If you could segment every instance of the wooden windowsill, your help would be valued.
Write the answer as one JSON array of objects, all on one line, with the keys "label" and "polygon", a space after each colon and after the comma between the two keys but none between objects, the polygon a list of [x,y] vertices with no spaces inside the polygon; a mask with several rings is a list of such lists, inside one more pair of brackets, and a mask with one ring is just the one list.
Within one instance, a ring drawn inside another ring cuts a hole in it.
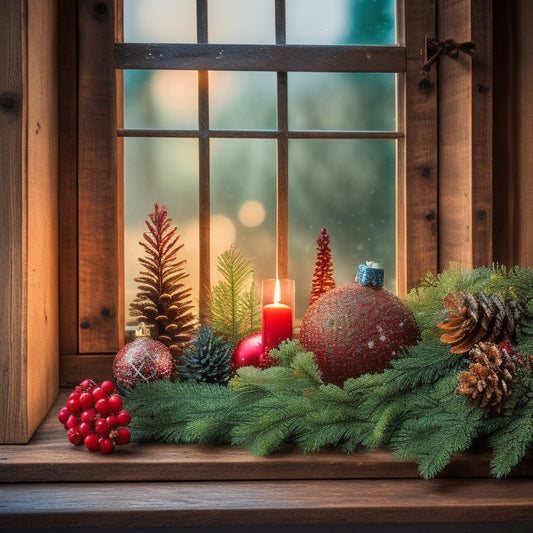
[{"label": "wooden windowsill", "polygon": [[498,480],[488,478],[489,454],[485,451],[457,454],[440,478],[428,481],[421,479],[414,462],[394,460],[389,450],[375,450],[346,454],[330,450],[308,456],[292,450],[265,458],[253,457],[248,451],[236,448],[215,448],[147,443],[129,443],[107,456],[70,445],[57,419],[58,408],[64,404],[65,394],[61,395],[29,445],[0,445],[0,527],[77,527],[82,525],[133,527],[239,524],[292,524],[486,522],[533,522],[533,461],[520,464],[510,479]]}]

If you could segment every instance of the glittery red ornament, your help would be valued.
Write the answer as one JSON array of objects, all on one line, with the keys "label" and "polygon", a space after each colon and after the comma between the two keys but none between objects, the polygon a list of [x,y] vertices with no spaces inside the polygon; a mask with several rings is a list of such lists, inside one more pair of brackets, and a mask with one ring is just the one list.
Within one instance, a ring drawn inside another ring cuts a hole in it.
[{"label": "glittery red ornament", "polygon": [[240,340],[235,347],[231,355],[232,367],[235,369],[246,366],[251,366],[260,367],[263,352],[262,337],[261,331],[250,335]]},{"label": "glittery red ornament", "polygon": [[159,379],[170,378],[173,372],[174,366],[174,360],[168,347],[158,341],[145,337],[141,337],[126,345],[116,354],[113,365],[113,373],[117,384],[133,387],[138,381],[143,382],[151,382]]},{"label": "glittery red ornament", "polygon": [[299,340],[304,347],[315,354],[316,361],[320,368],[325,382],[342,386],[346,379],[368,373],[379,373],[389,366],[391,359],[397,355],[402,346],[413,346],[418,340],[418,330],[413,315],[397,296],[383,288],[353,282],[325,293],[309,307],[302,321]]}]

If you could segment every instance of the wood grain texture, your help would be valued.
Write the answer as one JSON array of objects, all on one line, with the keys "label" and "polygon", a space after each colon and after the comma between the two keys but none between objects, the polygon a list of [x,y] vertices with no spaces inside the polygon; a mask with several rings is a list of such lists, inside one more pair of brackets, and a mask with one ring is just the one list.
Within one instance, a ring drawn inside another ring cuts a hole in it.
[{"label": "wood grain texture", "polygon": [[59,295],[60,317],[60,353],[78,353],[78,287],[77,283],[78,265],[77,251],[78,247],[77,162],[77,3],[70,0],[59,0],[58,16],[59,66],[61,74],[59,78],[59,214],[59,224],[60,244],[59,249],[59,276],[60,290]]},{"label": "wood grain texture", "polygon": [[533,218],[531,214],[531,207],[533,203],[533,152],[531,148],[533,140],[533,3],[524,0],[520,0],[515,3],[514,25],[516,33],[515,50],[518,61],[515,65],[514,117],[515,121],[516,143],[514,147],[514,153],[517,177],[516,218],[517,240],[517,248],[514,259],[516,263],[524,267],[533,266]]},{"label": "wood grain texture", "polygon": [[0,286],[0,323],[9,329],[0,350],[0,442],[22,442],[28,439],[28,432],[26,412],[27,406],[27,377],[25,361],[26,347],[26,309],[27,297],[26,242],[25,221],[27,205],[25,201],[26,181],[26,123],[27,109],[24,99],[27,81],[25,75],[26,55],[25,3],[17,0],[0,1],[0,35],[10,36],[0,48],[0,153],[0,251],[0,271],[2,275]]},{"label": "wood grain texture", "polygon": [[56,397],[59,386],[59,346],[58,271],[58,127],[57,0],[28,0],[27,22],[28,26],[28,68],[27,163],[27,295],[28,299],[27,316],[27,354],[26,358],[28,390],[28,434],[32,435],[43,419]]},{"label": "wood grain texture", "polygon": [[121,43],[115,45],[116,66],[120,69],[168,69],[191,70],[220,70],[296,72],[316,71],[337,72],[405,72],[405,48],[393,46],[336,46],[288,45],[283,44],[271,45],[170,44]]},{"label": "wood grain texture", "polygon": [[439,3],[439,39],[453,39],[458,42],[472,41],[476,43],[474,58],[462,53],[455,59],[443,57],[438,62],[439,77],[439,270],[447,268],[452,261],[464,268],[470,268],[492,263],[492,28],[492,17],[491,2],[481,2],[474,0],[458,0]]},{"label": "wood grain texture", "polygon": [[429,74],[422,71],[425,36],[434,34],[436,30],[436,1],[417,0],[399,3],[404,26],[400,34],[407,48],[407,73],[399,76],[399,96],[404,99],[399,104],[402,115],[398,117],[399,128],[406,136],[398,141],[397,225],[397,293],[403,297],[412,288],[418,285],[429,271],[435,272],[437,268],[438,238],[437,187],[437,83],[435,68]]},{"label": "wood grain texture", "polygon": [[156,482],[145,485],[134,483],[107,483],[83,484],[79,483],[35,485],[20,484],[0,487],[0,519],[6,527],[50,527],[59,524],[63,527],[82,527],[89,524],[93,527],[133,527],[215,525],[307,524],[426,523],[429,531],[434,522],[495,522],[494,527],[511,522],[533,522],[533,486],[529,480],[496,481],[482,480],[457,481],[451,480],[438,480],[427,482],[416,480],[320,480],[316,481],[196,482]]},{"label": "wood grain texture", "polygon": [[105,353],[116,352],[124,342],[123,268],[120,236],[123,232],[123,206],[120,202],[122,186],[117,180],[116,103],[116,89],[113,50],[115,34],[114,11],[114,0],[78,2],[79,47],[78,126],[78,212],[80,223],[78,229],[79,244],[78,253],[79,321],[79,353]]}]

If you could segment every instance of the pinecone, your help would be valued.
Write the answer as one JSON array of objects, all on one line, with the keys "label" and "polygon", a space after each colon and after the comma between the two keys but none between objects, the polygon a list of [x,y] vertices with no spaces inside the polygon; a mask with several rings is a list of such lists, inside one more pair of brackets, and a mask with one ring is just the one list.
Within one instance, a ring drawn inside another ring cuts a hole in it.
[{"label": "pinecone", "polygon": [[459,385],[457,389],[458,394],[471,397],[471,403],[483,408],[488,406],[499,414],[509,394],[519,361],[515,356],[502,346],[498,346],[492,343],[485,343],[481,342],[470,350],[469,357],[472,362],[469,366],[469,370],[458,374]]},{"label": "pinecone", "polygon": [[145,242],[139,242],[146,252],[146,256],[138,259],[144,268],[134,280],[139,283],[139,291],[136,298],[130,305],[130,314],[137,317],[140,322],[157,326],[157,339],[168,347],[175,358],[179,356],[191,338],[195,325],[192,311],[194,307],[190,298],[191,292],[182,282],[188,275],[184,269],[185,260],[177,260],[177,254],[184,245],[178,245],[177,227],[171,225],[171,220],[167,215],[167,205],[160,206],[154,203],[155,212],[149,214],[150,220],[145,222],[150,232],[143,233]]},{"label": "pinecone", "polygon": [[232,345],[224,339],[214,334],[209,326],[202,325],[199,329],[197,338],[191,341],[192,346],[181,355],[180,364],[177,369],[181,381],[193,380],[199,382],[226,384],[230,378]]},{"label": "pinecone", "polygon": [[446,308],[444,320],[436,325],[445,331],[440,338],[442,342],[451,344],[450,351],[454,353],[464,353],[471,349],[474,345],[481,341],[499,343],[512,341],[519,316],[517,307],[512,300],[500,297],[495,293],[488,295],[482,292],[474,296],[469,292],[460,292],[456,293],[449,293],[444,299],[444,304]]}]

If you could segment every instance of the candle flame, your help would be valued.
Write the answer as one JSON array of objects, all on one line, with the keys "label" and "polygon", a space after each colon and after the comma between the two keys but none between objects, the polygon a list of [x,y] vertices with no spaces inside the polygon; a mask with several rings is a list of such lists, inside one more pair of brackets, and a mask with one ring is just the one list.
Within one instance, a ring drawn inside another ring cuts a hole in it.
[{"label": "candle flame", "polygon": [[279,279],[276,279],[275,291],[274,296],[274,303],[279,305],[281,297],[280,294],[280,284]]}]

